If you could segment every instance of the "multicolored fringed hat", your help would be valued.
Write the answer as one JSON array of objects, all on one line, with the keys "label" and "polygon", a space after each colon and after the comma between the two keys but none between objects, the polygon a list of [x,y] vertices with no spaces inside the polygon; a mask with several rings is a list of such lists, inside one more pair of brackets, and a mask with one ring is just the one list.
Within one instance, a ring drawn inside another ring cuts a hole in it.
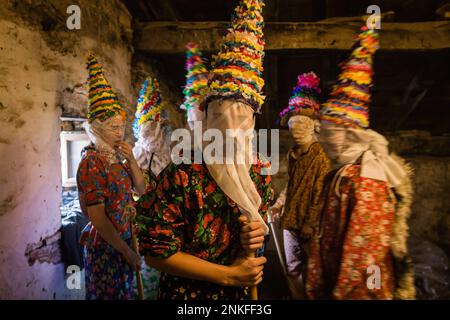
[{"label": "multicolored fringed hat", "polygon": [[151,121],[159,121],[166,118],[165,107],[166,107],[161,95],[158,80],[148,77],[144,82],[139,94],[139,97],[137,101],[137,107],[135,115],[135,120],[133,124],[133,131],[136,138],[138,138],[141,126],[146,122]]},{"label": "multicolored fringed hat", "polygon": [[367,128],[369,125],[369,106],[371,98],[370,93],[370,89],[372,85],[373,69],[373,56],[379,47],[379,37],[378,32],[374,29],[369,29],[363,26],[354,46],[350,58],[340,65],[342,70],[337,83],[333,88],[329,99],[322,106],[320,113],[321,120],[355,128]]},{"label": "multicolored fringed hat", "polygon": [[320,82],[320,78],[313,72],[299,74],[297,85],[293,88],[292,95],[286,108],[281,111],[279,115],[281,119],[280,125],[285,126],[290,116],[295,115],[304,115],[318,120],[320,107],[319,96],[321,90],[319,86]]},{"label": "multicolored fringed hat", "polygon": [[239,98],[244,99],[258,113],[265,99],[262,90],[265,82],[262,77],[264,50],[265,43],[263,39],[263,31],[264,23],[262,12],[264,4],[264,0],[241,0],[239,4],[235,9],[230,26],[223,40],[219,53],[215,56],[211,71],[212,75],[210,82],[210,91],[205,103],[221,97]]},{"label": "multicolored fringed hat", "polygon": [[92,52],[90,52],[87,57],[87,68],[89,73],[88,82],[88,87],[89,95],[88,93],[89,102],[87,118],[88,117],[89,124],[96,119],[100,119],[102,121],[117,114],[121,114],[124,119],[125,119],[126,114],[119,101],[116,94],[113,90],[106,78],[103,72],[103,69]]},{"label": "multicolored fringed hat", "polygon": [[202,54],[196,43],[191,42],[186,45],[187,50],[186,53],[186,63],[185,67],[187,72],[186,77],[186,84],[183,91],[184,97],[184,101],[180,108],[187,111],[189,110],[196,109],[202,110],[201,106],[201,102],[208,90],[208,71],[206,65],[206,60],[202,56]]}]

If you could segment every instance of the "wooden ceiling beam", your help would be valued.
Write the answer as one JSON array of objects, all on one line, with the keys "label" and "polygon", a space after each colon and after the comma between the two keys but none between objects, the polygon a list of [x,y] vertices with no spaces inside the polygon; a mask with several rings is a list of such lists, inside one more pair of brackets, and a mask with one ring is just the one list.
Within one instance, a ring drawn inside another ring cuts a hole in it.
[{"label": "wooden ceiling beam", "polygon": [[[349,22],[345,23],[333,21],[334,22],[288,23],[267,23],[265,29],[266,50],[287,50],[310,49],[349,50],[353,44],[355,35],[361,23]],[[195,41],[205,51],[217,51],[227,26],[227,22],[144,22],[138,24],[137,28],[139,29],[141,36],[137,43],[137,49],[151,53],[184,53],[186,42]],[[429,50],[450,48],[450,21],[433,21],[429,22],[403,23],[382,22],[381,26],[380,41],[382,50]]]}]

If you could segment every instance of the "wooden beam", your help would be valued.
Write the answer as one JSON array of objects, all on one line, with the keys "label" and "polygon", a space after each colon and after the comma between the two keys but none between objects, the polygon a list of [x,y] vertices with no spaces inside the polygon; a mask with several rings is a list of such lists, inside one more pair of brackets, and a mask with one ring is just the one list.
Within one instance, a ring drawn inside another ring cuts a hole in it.
[{"label": "wooden beam", "polygon": [[[267,23],[265,29],[266,50],[326,49],[331,50],[349,50],[353,44],[354,37],[361,23],[355,22],[340,23],[323,21],[325,22],[297,23]],[[221,38],[227,27],[227,22],[149,22],[137,24],[142,36],[137,43],[137,49],[152,53],[181,53],[185,51],[185,44],[190,41],[196,41],[202,50],[209,51],[215,51],[219,49]],[[403,23],[382,22],[380,36],[381,50],[429,50],[450,48],[450,21],[433,21],[429,22]]]}]

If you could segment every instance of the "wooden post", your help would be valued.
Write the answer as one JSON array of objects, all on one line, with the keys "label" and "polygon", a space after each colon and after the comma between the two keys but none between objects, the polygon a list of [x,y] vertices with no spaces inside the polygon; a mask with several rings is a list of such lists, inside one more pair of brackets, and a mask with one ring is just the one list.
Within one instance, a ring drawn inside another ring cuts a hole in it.
[{"label": "wooden post", "polygon": [[[255,286],[253,286],[249,288],[250,290],[250,299],[253,300],[258,300],[258,292],[256,284]],[[254,252],[249,254],[249,257],[253,257],[253,258],[255,257],[255,253]]]}]

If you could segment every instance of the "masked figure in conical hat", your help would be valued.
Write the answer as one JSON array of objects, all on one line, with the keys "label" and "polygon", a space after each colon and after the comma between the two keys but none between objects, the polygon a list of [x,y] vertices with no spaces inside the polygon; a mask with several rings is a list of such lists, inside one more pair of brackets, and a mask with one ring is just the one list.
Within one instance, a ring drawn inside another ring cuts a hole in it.
[{"label": "masked figure in conical hat", "polygon": [[[216,129],[224,133],[228,129],[239,129],[243,131],[254,130],[254,114],[259,113],[265,98],[262,91],[264,84],[262,76],[264,52],[263,26],[264,22],[262,15],[263,1],[241,1],[239,5],[235,10],[232,21],[227,33],[224,37],[221,49],[213,61],[210,78],[210,89],[205,100],[206,106],[206,112],[205,129]],[[268,227],[261,219],[258,209],[261,204],[261,200],[248,176],[248,166],[231,160],[232,164],[207,164],[208,170],[214,179],[227,195],[240,206],[241,210],[254,221],[260,221],[266,233],[268,232]],[[241,149],[245,155],[250,147],[244,145]]]},{"label": "masked figure in conical hat", "polygon": [[137,104],[136,117],[133,127],[135,137],[137,141],[133,150],[135,156],[140,167],[149,178],[158,176],[163,169],[170,163],[170,136],[172,131],[167,114],[166,105],[161,94],[157,79],[147,78],[143,84]]},{"label": "masked figure in conical hat", "polygon": [[[136,221],[138,224],[145,223],[146,219],[154,213],[151,208],[157,199],[155,191],[159,180],[160,173],[168,166],[171,161],[170,156],[170,135],[172,131],[167,114],[166,105],[161,94],[158,81],[149,76],[144,82],[140,91],[133,126],[134,135],[137,140],[133,149],[133,153],[144,175],[146,184],[146,192],[136,201]],[[143,283],[145,299],[155,299],[157,296],[157,290],[159,279],[159,273],[156,269],[149,267],[142,259],[141,272]],[[141,253],[145,256],[145,249],[141,248]],[[136,289],[137,285],[135,281],[133,284]]]},{"label": "masked figure in conical hat", "polygon": [[186,45],[186,65],[185,67],[187,72],[186,77],[186,84],[183,91],[184,97],[184,102],[179,108],[186,111],[188,125],[192,131],[193,130],[195,121],[203,121],[203,113],[202,102],[208,91],[208,81],[209,73],[206,66],[207,62],[202,56],[202,54],[196,43],[191,42]]},{"label": "masked figure in conical hat", "polygon": [[187,155],[195,149],[201,149],[204,119],[204,106],[203,102],[206,97],[209,90],[208,81],[209,77],[209,73],[207,65],[207,61],[203,56],[196,43],[190,42],[186,45],[186,61],[185,65],[186,73],[186,84],[183,90],[184,100],[180,107],[186,114],[187,127],[191,132],[190,151],[184,150]]},{"label": "masked figure in conical hat", "polygon": [[77,183],[81,208],[83,212],[90,221],[82,232],[81,242],[84,246],[84,254],[86,281],[86,299],[132,299],[131,283],[133,279],[133,270],[140,267],[140,257],[131,249],[131,220],[134,215],[132,192],[140,194],[144,192],[145,186],[144,178],[133,155],[130,144],[124,141],[125,123],[125,112],[120,104],[116,95],[106,78],[102,68],[93,54],[89,54],[87,59],[89,95],[89,101],[88,120],[85,124],[85,128],[91,140],[91,144],[83,150],[82,157],[77,173]]},{"label": "masked figure in conical hat", "polygon": [[325,178],[331,169],[330,162],[323,149],[317,141],[316,135],[318,128],[319,109],[320,103],[319,99],[320,89],[319,85],[320,79],[312,72],[298,75],[298,83],[294,88],[288,106],[280,114],[282,127],[287,125],[296,145],[287,154],[289,182],[270,211],[273,218],[277,219],[281,214],[281,227],[283,231],[283,241],[286,260],[286,272],[291,293],[294,299],[305,299],[303,280],[308,250],[309,240],[319,231],[319,219],[323,204],[323,187]]},{"label": "masked figure in conical hat", "polygon": [[379,45],[377,31],[363,27],[350,56],[341,66],[342,70],[338,82],[334,87],[327,102],[323,104],[320,112],[321,122],[321,130],[319,140],[332,162],[334,169],[327,184],[319,235],[313,239],[308,262],[306,282],[307,296],[312,299],[414,299],[414,286],[406,244],[407,236],[407,218],[410,212],[411,196],[410,171],[403,160],[389,153],[387,139],[369,128],[370,89],[373,75],[373,56]]},{"label": "masked figure in conical hat", "polygon": [[[210,163],[207,148],[203,149],[204,162],[196,163],[194,155],[188,157],[191,163],[171,164],[162,172],[156,192],[159,200],[153,208],[155,213],[140,230],[148,235],[143,245],[146,249],[146,260],[148,264],[159,269],[161,273],[159,297],[165,299],[246,299],[248,292],[246,287],[261,283],[264,257],[251,258],[246,256],[245,250],[253,251],[263,246],[264,234],[267,229],[263,219],[271,203],[272,193],[269,176],[260,175],[264,168],[268,169],[269,164],[251,153],[251,141],[254,124],[254,113],[259,111],[263,98],[261,93],[263,81],[261,77],[263,49],[262,31],[263,23],[261,12],[263,5],[262,0],[241,0],[211,72],[208,93],[201,103],[204,113],[204,129],[213,129],[225,140],[225,129],[240,129],[251,134],[231,145],[239,151],[229,157],[230,162],[224,163],[225,159],[221,156],[222,163]],[[241,229],[246,218],[238,218],[244,213],[258,221],[249,223]],[[219,155],[226,145],[219,142],[214,149]]]}]

